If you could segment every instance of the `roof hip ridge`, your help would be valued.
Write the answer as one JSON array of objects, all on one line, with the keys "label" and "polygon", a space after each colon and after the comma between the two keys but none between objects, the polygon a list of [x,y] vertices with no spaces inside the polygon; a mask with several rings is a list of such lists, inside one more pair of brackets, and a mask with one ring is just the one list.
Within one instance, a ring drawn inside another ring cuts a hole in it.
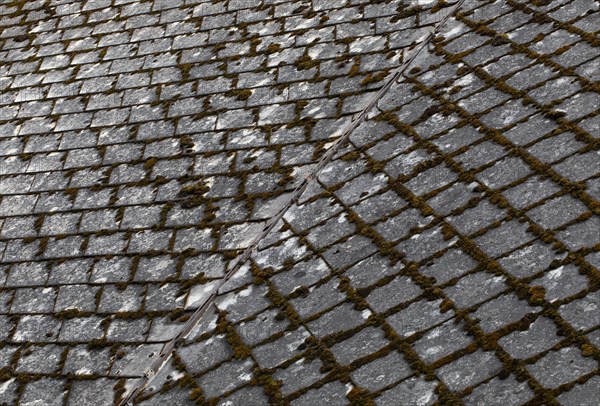
[{"label": "roof hip ridge", "polygon": [[404,62],[393,70],[390,76],[360,112],[354,114],[339,137],[317,162],[312,170],[292,192],[289,200],[278,210],[276,214],[266,221],[262,231],[254,238],[252,242],[234,261],[228,268],[223,278],[211,289],[211,293],[195,311],[179,332],[172,339],[165,343],[162,349],[154,358],[149,366],[144,370],[143,374],[130,388],[119,403],[119,406],[133,405],[134,398],[142,392],[150,382],[161,370],[170,358],[174,350],[181,345],[192,330],[202,319],[219,295],[220,289],[239,271],[259,245],[275,227],[279,221],[292,206],[297,203],[309,184],[314,180],[322,169],[330,162],[341,148],[346,145],[352,133],[362,124],[379,101],[399,79],[416,58],[431,41],[439,30],[454,14],[466,0],[459,0],[449,8],[445,16],[434,25],[426,38],[416,47],[409,51],[409,56],[404,58]]}]

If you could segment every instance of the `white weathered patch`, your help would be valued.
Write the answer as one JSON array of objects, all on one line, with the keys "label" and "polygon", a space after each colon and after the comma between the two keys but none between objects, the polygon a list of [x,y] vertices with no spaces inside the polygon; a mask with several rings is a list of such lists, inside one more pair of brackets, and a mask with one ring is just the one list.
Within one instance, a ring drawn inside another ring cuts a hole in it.
[{"label": "white weathered patch", "polygon": [[75,371],[76,376],[77,375],[88,375],[92,373],[92,370],[91,370],[87,368],[81,368]]},{"label": "white weathered patch", "polygon": [[240,375],[239,374],[239,379],[243,381],[247,381],[251,380],[252,376],[252,374],[250,373],[245,373]]},{"label": "white weathered patch", "polygon": [[588,312],[597,312],[598,308],[597,304],[592,302],[589,302],[584,306],[583,311],[587,313]]},{"label": "white weathered patch", "polygon": [[417,406],[421,406],[428,405],[430,404],[434,394],[433,391],[429,391],[425,393],[422,396],[417,399]]},{"label": "white weathered patch", "polygon": [[547,275],[549,279],[557,279],[561,277],[564,267],[562,266],[558,268],[549,272]]},{"label": "white weathered patch", "polygon": [[201,285],[197,285],[192,287],[188,295],[186,302],[185,309],[188,309],[194,307],[198,307],[210,296],[218,282],[219,281],[214,281]]},{"label": "white weathered patch", "polygon": [[173,381],[177,381],[181,379],[185,376],[185,373],[175,370],[171,373],[172,379]]},{"label": "white weathered patch", "polygon": [[11,384],[11,383],[15,381],[15,378],[12,378],[7,381],[0,384],[0,394],[2,394],[6,393],[6,392]]},{"label": "white weathered patch", "polygon": [[456,237],[454,237],[450,240],[449,241],[447,246],[450,247],[454,245],[458,242],[459,238],[455,236]]},{"label": "white weathered patch", "polygon": [[249,297],[253,290],[253,285],[249,285],[246,289],[243,290],[238,293],[238,296],[243,297]]},{"label": "white weathered patch", "polygon": [[[303,343],[306,338],[310,335],[307,331],[302,331],[302,336],[298,339],[291,343],[286,346],[288,351],[291,352],[295,352],[298,346]],[[286,336],[288,336],[293,333],[287,333]]]},{"label": "white weathered patch", "polygon": [[469,73],[469,74],[463,76],[456,81],[456,85],[461,86],[466,86],[473,82],[475,80],[475,76],[473,73]]},{"label": "white weathered patch", "polygon": [[444,37],[447,38],[449,38],[457,35],[463,32],[464,31],[464,27],[461,25],[456,25],[456,26],[452,28],[452,29],[444,33]]},{"label": "white weathered patch", "polygon": [[235,294],[230,294],[226,296],[224,300],[220,301],[218,304],[219,309],[225,310],[226,309],[237,302],[238,296]]}]

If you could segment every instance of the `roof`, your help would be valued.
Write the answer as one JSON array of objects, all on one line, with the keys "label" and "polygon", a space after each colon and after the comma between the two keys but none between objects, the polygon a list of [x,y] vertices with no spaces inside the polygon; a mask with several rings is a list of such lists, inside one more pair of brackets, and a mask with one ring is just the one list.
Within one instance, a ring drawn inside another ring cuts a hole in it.
[{"label": "roof", "polygon": [[5,1],[0,7],[0,357],[0,404],[37,405],[140,404],[263,405],[598,404],[600,345],[600,211],[598,3],[592,0],[362,1],[131,0],[46,1]]}]

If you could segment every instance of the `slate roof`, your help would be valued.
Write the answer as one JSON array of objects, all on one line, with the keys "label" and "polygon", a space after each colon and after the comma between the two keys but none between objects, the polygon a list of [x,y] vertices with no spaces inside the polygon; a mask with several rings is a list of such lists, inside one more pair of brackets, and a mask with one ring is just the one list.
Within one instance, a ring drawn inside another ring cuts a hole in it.
[{"label": "slate roof", "polygon": [[385,0],[162,0],[10,1],[0,4],[0,404],[43,405],[255,405],[596,405],[600,403],[600,208],[598,3],[593,0]]}]

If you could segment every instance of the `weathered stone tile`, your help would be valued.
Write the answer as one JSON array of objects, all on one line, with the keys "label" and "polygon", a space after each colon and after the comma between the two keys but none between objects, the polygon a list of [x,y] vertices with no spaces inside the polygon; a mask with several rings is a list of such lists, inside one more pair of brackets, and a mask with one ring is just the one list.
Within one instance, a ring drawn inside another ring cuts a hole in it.
[{"label": "weathered stone tile", "polygon": [[235,392],[231,395],[221,400],[216,406],[224,406],[232,404],[244,403],[249,404],[267,404],[269,401],[267,397],[261,387],[257,386],[249,386],[241,389]]},{"label": "weathered stone tile", "polygon": [[577,299],[567,304],[560,306],[559,311],[560,315],[574,327],[579,330],[587,330],[600,324],[600,316],[598,315],[598,311],[600,299],[600,293],[597,291],[589,294],[581,299]]},{"label": "weathered stone tile", "polygon": [[465,235],[469,235],[488,226],[494,222],[502,219],[506,216],[506,212],[500,209],[496,206],[486,200],[482,200],[478,205],[473,208],[468,208],[462,213],[456,216],[449,216],[448,221],[460,232]]},{"label": "weathered stone tile", "polygon": [[53,288],[45,288],[42,287],[38,288],[26,288],[16,289],[14,298],[12,302],[11,313],[17,314],[20,313],[48,313],[52,311],[56,297],[56,290]]},{"label": "weathered stone tile", "polygon": [[541,352],[551,348],[561,340],[557,335],[557,328],[551,320],[545,317],[540,317],[530,325],[528,329],[524,331],[516,331],[498,340],[498,342],[512,357],[520,359],[526,359],[536,355]]},{"label": "weathered stone tile", "polygon": [[545,288],[545,299],[551,302],[564,299],[583,290],[588,286],[588,282],[587,278],[579,273],[579,268],[572,264],[566,264],[568,265],[561,266],[548,272],[542,277],[538,279],[534,279],[531,283],[531,285],[541,286]]},{"label": "weathered stone tile", "polygon": [[455,320],[449,320],[440,326],[433,329],[428,332],[421,338],[414,343],[414,348],[422,360],[427,363],[433,362],[456,351],[460,350],[468,346],[473,341],[468,336],[463,324],[459,323]]},{"label": "weathered stone tile", "polygon": [[122,312],[135,312],[141,307],[141,303],[143,299],[143,287],[134,285],[128,285],[125,289],[121,289],[119,286],[107,285],[103,289],[98,309],[99,312],[107,313]]},{"label": "weathered stone tile", "polygon": [[317,359],[309,361],[304,358],[292,364],[286,368],[277,370],[273,376],[276,379],[283,383],[281,390],[284,395],[297,391],[297,390],[310,385],[322,378],[323,374],[319,371],[323,364],[321,360]]},{"label": "weathered stone tile", "polygon": [[210,398],[220,396],[226,392],[232,390],[242,385],[251,379],[251,370],[253,363],[250,361],[230,361],[207,373],[198,380],[199,385],[203,388],[205,395]]},{"label": "weathered stone tile", "polygon": [[386,356],[377,359],[366,364],[351,373],[353,380],[360,386],[372,391],[377,391],[397,381],[412,375],[413,372],[409,364],[398,351],[393,351]]},{"label": "weathered stone tile", "polygon": [[163,344],[142,344],[140,345],[136,345],[120,346],[119,348],[122,353],[122,357],[116,359],[112,364],[110,371],[110,376],[125,377],[139,377],[143,374],[138,371],[145,369],[149,359],[156,355],[162,348]]},{"label": "weathered stone tile", "polygon": [[420,377],[414,377],[404,381],[392,388],[381,393],[381,395],[376,400],[376,405],[386,406],[390,406],[398,404],[397,402],[402,402],[399,404],[417,404],[425,406],[433,405],[437,397],[435,393],[435,388],[437,384],[435,381],[426,381]]},{"label": "weathered stone tile", "polygon": [[471,394],[464,399],[465,405],[477,405],[482,404],[499,406],[503,405],[516,403],[521,404],[526,402],[533,397],[533,393],[526,382],[520,382],[512,376],[502,381],[500,378],[495,378],[475,388]]},{"label": "weathered stone tile", "polygon": [[12,338],[12,341],[17,342],[51,342],[56,341],[61,323],[60,321],[48,315],[28,315],[20,317],[16,330]]},{"label": "weathered stone tile", "polygon": [[547,269],[551,262],[559,257],[549,245],[544,244],[539,241],[534,242],[522,248],[499,260],[500,265],[508,272],[514,276],[521,278],[529,276],[541,271]]},{"label": "weathered stone tile", "polygon": [[531,374],[545,387],[550,388],[554,388],[562,384],[570,382],[584,374],[590,372],[597,367],[597,363],[592,359],[583,357],[579,349],[575,347],[567,347],[559,350],[550,352],[534,364],[527,367]]},{"label": "weathered stone tile", "polygon": [[313,405],[319,402],[323,402],[332,406],[340,406],[348,404],[348,401],[346,397],[347,387],[340,382],[336,381],[325,384],[319,388],[309,390],[299,398],[295,399],[291,402],[291,406],[306,406]]},{"label": "weathered stone tile", "polygon": [[439,310],[442,301],[441,300],[429,301],[423,300],[414,303],[394,314],[387,317],[387,320],[400,336],[407,337],[412,335],[417,332],[425,330],[435,325],[443,322],[453,317],[455,312],[451,311],[443,313]]},{"label": "weathered stone tile", "polygon": [[134,342],[142,342],[146,340],[148,332],[149,323],[147,319],[144,318],[140,319],[134,319],[130,320],[120,319],[114,319],[109,326],[106,333],[106,337],[109,341],[121,343]]},{"label": "weathered stone tile", "polygon": [[600,242],[600,219],[597,215],[588,219],[583,222],[574,224],[568,227],[564,230],[557,233],[557,238],[566,244],[569,249],[574,250],[578,250],[585,247],[591,247]]},{"label": "weathered stone tile", "polygon": [[485,272],[479,272],[462,277],[455,285],[444,288],[444,291],[453,302],[460,308],[467,308],[479,303],[483,302],[508,288],[504,281],[504,278],[500,276],[494,276]]},{"label": "weathered stone tile", "polygon": [[500,372],[502,365],[500,361],[496,358],[493,352],[485,352],[478,350],[441,367],[436,372],[451,390],[457,391],[476,384]]},{"label": "weathered stone tile", "polygon": [[51,406],[58,406],[63,404],[63,399],[65,395],[64,391],[65,381],[63,380],[52,378],[42,378],[39,380],[35,380],[26,384],[24,391],[20,399],[19,404],[31,406],[41,402],[46,405]]},{"label": "weathered stone tile", "polygon": [[478,318],[480,326],[484,332],[489,333],[494,331],[508,324],[515,322],[519,320],[529,313],[535,313],[541,311],[540,307],[533,307],[523,300],[519,300],[514,293],[508,293],[483,304],[473,313],[473,317]]},{"label": "weathered stone tile", "polygon": [[107,390],[107,387],[114,386],[113,382],[105,378],[101,378],[96,380],[90,381],[83,380],[81,381],[75,381],[69,392],[68,404],[71,406],[81,406],[92,403],[103,404],[111,404],[114,400],[114,395],[112,390]]},{"label": "weathered stone tile", "polygon": [[63,348],[60,346],[49,344],[50,345],[36,346],[32,346],[22,352],[15,369],[15,372],[20,373],[39,373],[50,374],[54,373],[58,366]]},{"label": "weathered stone tile", "polygon": [[298,298],[292,299],[290,302],[300,317],[305,318],[312,316],[338,304],[345,299],[345,295],[338,290],[340,282],[337,278],[334,278],[322,285],[310,288],[308,293]]},{"label": "weathered stone tile", "polygon": [[307,330],[302,327],[298,329],[290,332],[286,332],[282,337],[276,340],[254,348],[253,351],[259,365],[265,368],[271,368],[278,365],[300,353],[305,340],[310,334]]},{"label": "weathered stone tile", "polygon": [[379,312],[383,312],[394,306],[407,302],[415,298],[423,292],[418,286],[414,284],[410,278],[402,276],[398,276],[387,284],[373,290],[366,298],[367,301],[373,310]]},{"label": "weathered stone tile", "polygon": [[492,229],[482,236],[475,239],[484,252],[493,257],[512,250],[517,247],[533,239],[533,235],[526,230],[527,226],[516,222],[514,219],[513,221],[503,223],[500,227]]},{"label": "weathered stone tile", "polygon": [[368,317],[368,314],[359,312],[355,310],[348,304],[343,304],[322,315],[317,319],[309,323],[308,326],[314,335],[318,337],[323,337],[338,332],[348,330],[365,322]]},{"label": "weathered stone tile", "polygon": [[557,400],[565,405],[580,405],[589,402],[592,404],[600,401],[600,395],[596,389],[600,383],[600,379],[598,376],[594,376],[586,382],[580,385],[576,385],[569,391],[558,396]]}]

